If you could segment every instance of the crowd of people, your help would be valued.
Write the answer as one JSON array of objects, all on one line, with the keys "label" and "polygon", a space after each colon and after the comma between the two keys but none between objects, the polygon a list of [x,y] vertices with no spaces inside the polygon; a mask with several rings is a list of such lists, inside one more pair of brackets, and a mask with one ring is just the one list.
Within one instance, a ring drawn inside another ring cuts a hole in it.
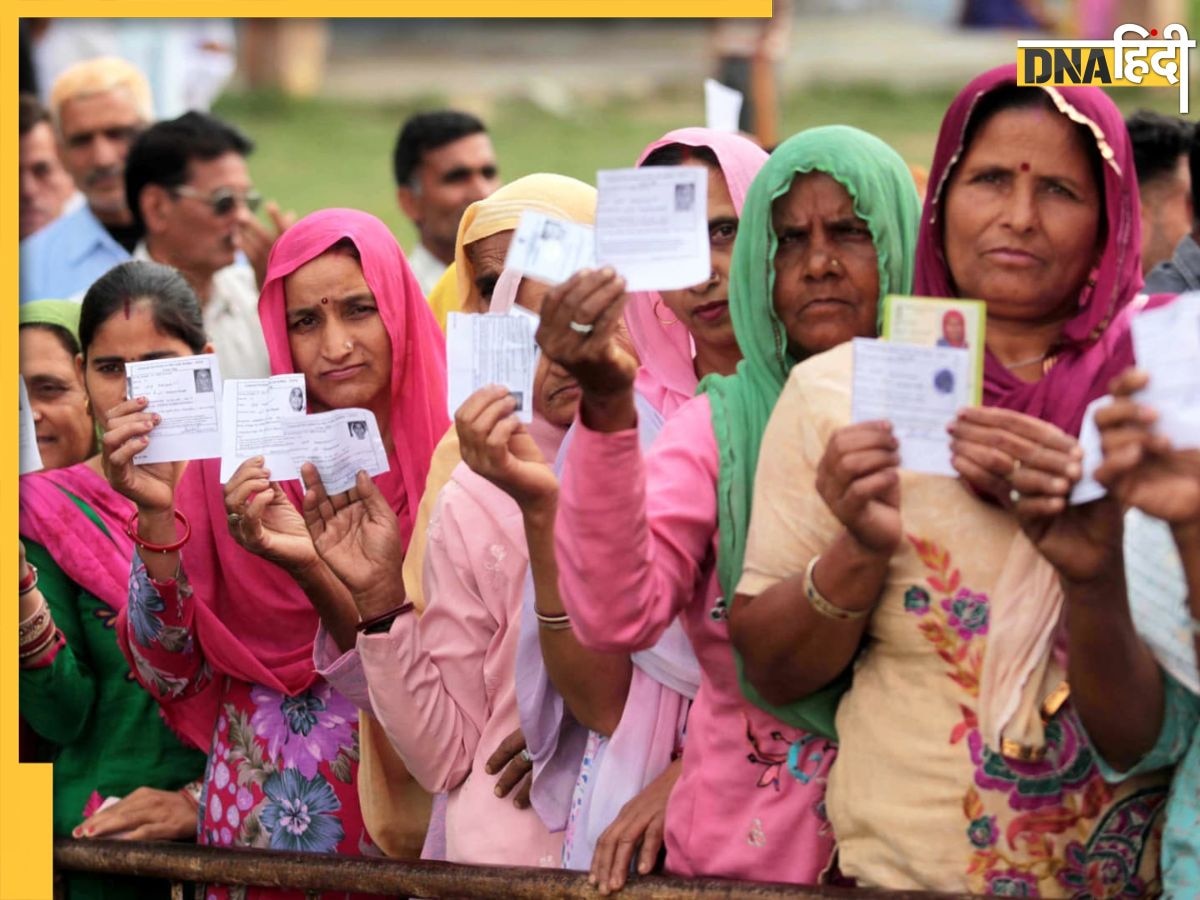
[{"label": "crowd of people", "polygon": [[[1174,446],[1156,430],[1130,336],[1135,317],[1200,286],[1200,129],[1144,112],[1125,120],[1100,88],[1019,88],[1011,65],[979,74],[949,105],[921,188],[909,164],[879,137],[839,124],[807,129],[766,151],[744,135],[683,127],[627,155],[632,166],[695,166],[706,172],[711,275],[685,290],[631,293],[612,268],[587,269],[552,287],[504,267],[522,212],[591,225],[598,195],[589,184],[544,171],[505,184],[484,124],[458,111],[423,112],[402,125],[393,158],[398,203],[420,236],[408,254],[375,216],[337,207],[298,217],[262,200],[250,176],[251,139],[207,112],[154,121],[150,84],[132,64],[105,57],[68,67],[51,87],[49,108],[21,97],[20,359],[44,470],[20,479],[20,704],[27,759],[53,759],[56,834],[584,870],[602,895],[645,873],[1025,897],[1200,896],[1200,698],[1160,666],[1129,614],[1150,556],[1161,600],[1188,608],[1200,636],[1200,449]],[[230,377],[303,374],[307,412],[367,409],[377,422],[389,470],[332,495],[309,464],[298,481],[275,481],[263,457],[246,458],[224,483],[218,460],[136,464],[161,418],[127,387],[125,364],[210,353]],[[852,338],[878,338],[886,295],[983,299],[987,312],[983,401],[947,422],[956,479],[901,470],[898,439],[889,421],[851,422]],[[515,304],[539,316],[532,422],[522,424],[508,389],[488,386],[447,410],[445,314],[505,312]],[[1099,413],[1102,499],[1073,506],[1085,408],[1108,395]],[[70,875],[69,898],[166,897],[164,884]],[[207,884],[204,898],[301,898],[301,891]]]}]

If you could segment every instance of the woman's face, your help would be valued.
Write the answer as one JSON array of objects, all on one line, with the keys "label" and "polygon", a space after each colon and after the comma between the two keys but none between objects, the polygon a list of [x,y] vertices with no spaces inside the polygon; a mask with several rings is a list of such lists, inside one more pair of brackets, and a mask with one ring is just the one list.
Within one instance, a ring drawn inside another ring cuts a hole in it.
[{"label": "woman's face", "polygon": [[958,316],[949,316],[944,319],[943,330],[944,337],[951,346],[965,346],[965,328],[963,319]]},{"label": "woman's face", "polygon": [[1079,292],[1098,256],[1101,225],[1100,196],[1092,174],[1087,147],[1075,126],[1059,113],[1039,108],[1007,109],[996,114],[982,126],[950,179],[944,205],[944,252],[958,296],[986,300],[989,318],[1037,322],[1068,318],[1076,311]]},{"label": "woman's face", "polygon": [[45,469],[53,469],[74,465],[88,458],[94,450],[94,427],[75,358],[52,331],[36,326],[26,326],[19,330],[19,352],[20,372],[25,381],[33,418],[38,449]]},{"label": "woman's face", "polygon": [[699,284],[680,290],[659,292],[663,302],[673,316],[688,329],[697,343],[723,347],[737,344],[729,311],[729,274],[733,248],[738,226],[738,215],[722,172],[718,168],[694,159],[684,165],[704,166],[708,172],[707,214],[710,239],[712,272],[709,278]]},{"label": "woman's face", "polygon": [[296,370],[305,374],[309,400],[314,411],[353,407],[375,410],[389,403],[392,362],[391,342],[375,299],[366,282],[359,262],[349,252],[327,252],[303,265],[284,279],[285,306],[289,343]]},{"label": "woman's face", "polygon": [[515,232],[512,228],[492,234],[464,246],[464,252],[474,273],[474,290],[471,297],[477,297],[481,302],[478,308],[464,308],[464,312],[487,312],[496,283],[504,268],[504,263]]},{"label": "woman's face", "polygon": [[195,355],[188,344],[178,338],[160,331],[155,324],[151,304],[144,300],[133,302],[128,308],[128,314],[121,308],[96,328],[90,347],[85,348],[84,381],[96,416],[102,427],[107,427],[108,411],[126,399],[125,363]]},{"label": "woman's face", "polygon": [[774,200],[771,223],[778,241],[775,262],[774,308],[786,330],[791,354],[798,360],[828,350],[857,336],[872,337],[876,335],[876,314],[880,286],[876,251],[868,224],[855,213],[853,201],[846,189],[829,174],[814,172],[797,175],[787,193]]}]

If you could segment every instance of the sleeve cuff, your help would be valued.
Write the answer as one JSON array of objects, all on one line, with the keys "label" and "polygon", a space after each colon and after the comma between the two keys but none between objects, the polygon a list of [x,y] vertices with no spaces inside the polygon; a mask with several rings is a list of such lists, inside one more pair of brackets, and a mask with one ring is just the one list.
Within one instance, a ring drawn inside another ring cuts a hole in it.
[{"label": "sleeve cuff", "polygon": [[338,691],[361,710],[370,712],[371,706],[365,675],[357,648],[339,654],[336,643],[321,623],[318,629],[313,648],[313,662],[315,670]]}]

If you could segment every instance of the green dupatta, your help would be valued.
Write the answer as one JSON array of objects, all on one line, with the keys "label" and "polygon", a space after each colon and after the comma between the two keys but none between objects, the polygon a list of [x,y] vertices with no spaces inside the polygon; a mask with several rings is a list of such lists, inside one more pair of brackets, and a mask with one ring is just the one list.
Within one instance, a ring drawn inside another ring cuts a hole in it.
[{"label": "green dupatta", "polygon": [[[732,600],[742,570],[751,510],[755,474],[763,433],[791,368],[799,361],[789,354],[787,333],[773,309],[774,267],[777,239],[772,228],[772,201],[787,193],[797,173],[826,172],[844,186],[853,199],[857,214],[869,225],[878,256],[880,300],[889,293],[906,294],[911,290],[920,207],[913,180],[905,163],[891,147],[873,135],[848,126],[827,126],[803,131],[778,146],[754,180],[745,199],[733,255],[730,290],[732,323],[744,356],[733,376],[709,376],[699,388],[710,397],[713,427],[719,449],[718,518],[719,526],[718,575],[723,596]],[[829,738],[835,737],[834,717],[840,697],[849,685],[849,675],[808,697],[782,707],[768,703],[744,677],[741,658],[735,653],[740,682],[746,698],[786,723]]]}]

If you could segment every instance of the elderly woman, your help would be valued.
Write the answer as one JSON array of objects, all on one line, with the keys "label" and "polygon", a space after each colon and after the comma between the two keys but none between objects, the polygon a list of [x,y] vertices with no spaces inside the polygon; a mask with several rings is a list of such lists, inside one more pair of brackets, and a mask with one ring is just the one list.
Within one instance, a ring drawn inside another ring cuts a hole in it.
[{"label": "elderly woman", "polygon": [[[132,463],[157,424],[142,398],[131,398],[114,408],[103,445],[111,483],[137,507],[129,531],[137,546],[129,601],[117,628],[138,678],[158,700],[169,723],[210,754],[201,810],[200,843],[212,846],[268,846],[275,849],[361,855],[371,842],[364,830],[355,785],[358,737],[355,705],[312,670],[312,652],[318,617],[341,648],[353,647],[359,617],[352,599],[313,550],[298,509],[302,494],[299,484],[273,482],[260,457],[245,460],[222,488],[216,460],[138,466]],[[390,468],[376,479],[403,542],[407,542],[432,448],[446,427],[444,341],[395,240],[380,220],[356,210],[335,209],[314,212],[289,229],[275,246],[258,307],[274,373],[304,373],[310,410],[317,412],[352,407],[370,410],[378,424]],[[290,896],[285,892],[251,889],[250,896]],[[208,896],[225,897],[229,889],[210,885]],[[136,308],[140,294],[125,297]]]},{"label": "elderly woman", "polygon": [[1131,785],[1115,792],[1104,782],[1068,695],[1060,614],[1064,604],[1086,603],[1113,553],[1064,506],[1064,494],[1080,473],[1076,434],[1086,405],[1131,358],[1127,307],[1140,285],[1137,189],[1128,138],[1116,107],[1098,89],[1017,89],[1012,66],[977,77],[954,101],[943,121],[922,222],[915,290],[923,295],[983,298],[989,306],[984,408],[965,410],[950,426],[954,466],[965,481],[898,471],[897,443],[886,421],[850,425],[851,354],[842,347],[794,369],[765,434],[745,563],[731,623],[750,681],[773,702],[787,703],[826,685],[853,666],[853,681],[837,712],[840,758],[829,781],[828,806],[843,872],[867,886],[1031,896],[1139,896],[1156,885],[1155,824],[1164,793]]},{"label": "elderly woman", "polygon": [[583,389],[580,417],[566,459],[556,526],[560,592],[579,642],[596,650],[630,652],[651,647],[678,616],[700,663],[702,679],[689,716],[682,772],[668,803],[665,825],[668,869],[675,873],[812,884],[827,870],[833,853],[833,837],[824,816],[824,785],[834,754],[827,703],[813,702],[802,727],[793,727],[742,699],[728,637],[726,602],[737,574],[761,432],[792,364],[852,338],[876,334],[877,305],[885,293],[909,291],[918,202],[902,159],[883,142],[856,129],[837,126],[804,131],[779,146],[759,171],[745,199],[731,268],[730,312],[744,358],[734,376],[708,380],[706,393],[687,402],[668,420],[648,455],[639,448],[633,386],[637,367],[611,340],[622,309],[623,282],[610,269],[580,274],[548,295],[539,339],[546,353],[577,375]]}]

